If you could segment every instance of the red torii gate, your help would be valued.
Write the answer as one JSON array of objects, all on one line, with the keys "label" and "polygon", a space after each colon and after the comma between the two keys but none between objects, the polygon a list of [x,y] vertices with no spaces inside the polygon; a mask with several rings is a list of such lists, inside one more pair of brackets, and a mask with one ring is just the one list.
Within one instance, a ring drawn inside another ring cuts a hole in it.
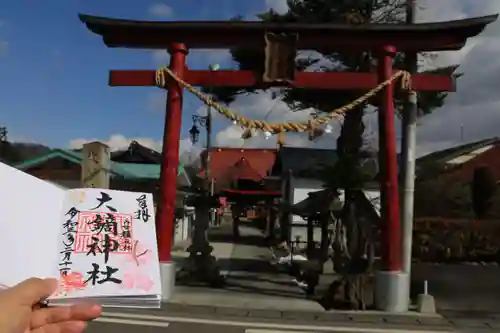
[{"label": "red torii gate", "polygon": [[[370,24],[364,25],[240,22],[202,22],[198,21],[182,22],[158,22],[123,20],[83,15],[79,19],[93,32],[102,36],[105,44],[110,47],[149,49],[166,49],[171,54],[170,69],[180,78],[194,86],[255,86],[266,87],[279,84],[266,82],[257,74],[250,71],[223,71],[189,70],[186,65],[187,49],[224,49],[244,46],[263,49],[269,33],[295,37],[292,46],[296,49],[336,49],[356,52],[370,50],[376,52],[378,59],[378,73],[295,73],[286,85],[296,87],[353,90],[368,90],[389,79],[393,73],[392,63],[395,52],[413,52],[457,50],[463,47],[467,39],[480,33],[486,25],[496,20],[497,15],[456,21],[410,25],[398,24]],[[382,90],[379,116],[380,138],[380,153],[382,218],[384,222],[383,269],[391,275],[401,272],[401,245],[396,142],[394,126],[393,84],[389,84]],[[161,171],[161,201],[158,212],[157,225],[160,262],[170,262],[180,134],[183,90],[174,80],[169,80],[163,146],[163,161]],[[111,70],[109,82],[110,86],[155,86],[155,70]],[[417,74],[412,77],[412,89],[419,91],[454,91],[454,79],[450,76]],[[387,291],[387,302],[393,302],[393,291]]]}]

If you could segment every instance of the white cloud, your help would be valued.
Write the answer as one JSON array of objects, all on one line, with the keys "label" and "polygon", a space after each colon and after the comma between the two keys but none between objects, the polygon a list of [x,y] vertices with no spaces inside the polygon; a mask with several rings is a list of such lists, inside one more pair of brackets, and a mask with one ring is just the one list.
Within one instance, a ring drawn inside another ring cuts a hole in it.
[{"label": "white cloud", "polygon": [[108,139],[90,138],[83,138],[71,140],[68,146],[73,149],[81,148],[83,144],[95,141],[99,141],[102,142],[110,147],[111,151],[126,149],[132,141],[136,141],[142,145],[157,151],[161,151],[161,141],[157,141],[150,138],[139,137],[135,138],[128,138],[120,134],[112,134]]},{"label": "white cloud", "polygon": [[[81,148],[83,144],[96,141],[99,141],[109,146],[112,151],[120,150],[128,148],[128,147],[132,141],[136,141],[140,144],[151,149],[161,152],[162,148],[162,141],[153,139],[145,137],[136,137],[128,138],[120,134],[112,134],[108,139],[90,138],[83,138],[71,140],[69,144],[69,148],[74,149]],[[186,156],[195,156],[199,155],[200,151],[199,147],[193,145],[189,139],[181,139],[179,143],[179,154]]]},{"label": "white cloud", "polygon": [[172,7],[166,4],[162,3],[155,3],[157,4],[152,4],[148,9],[149,14],[154,17],[163,18],[167,18],[172,16],[173,12]]},{"label": "white cloud", "polygon": [[[311,116],[312,109],[303,110],[296,112],[292,112],[286,104],[279,99],[273,99],[273,91],[265,91],[257,94],[240,96],[231,106],[232,110],[244,115],[250,119],[261,120],[265,120],[271,123],[276,122],[298,122],[307,121]],[[215,116],[216,121],[223,121],[230,125],[218,133],[215,138],[215,142],[217,146],[241,147],[254,148],[258,147],[265,148],[275,147],[277,143],[277,135],[267,139],[262,132],[256,132],[252,138],[244,140],[240,138],[243,131],[239,126],[232,124],[227,120],[221,116]],[[339,127],[337,123],[332,123],[334,130],[332,134],[326,134],[315,143],[308,140],[308,136],[306,133],[296,134],[287,134],[285,142],[286,146],[293,146],[308,147],[317,146],[326,147],[331,146],[331,142],[336,140],[336,133]],[[202,107],[197,111],[201,115],[206,115],[206,107]]]},{"label": "white cloud", "polygon": [[[484,32],[477,37],[470,39],[462,50],[455,52],[440,52],[428,57],[425,68],[459,64],[458,72],[463,72],[464,76],[459,79],[456,93],[450,93],[446,101],[446,105],[427,116],[419,120],[418,137],[418,155],[446,148],[466,142],[500,135],[500,102],[498,91],[500,91],[500,41],[496,36],[500,36],[500,20],[489,26]],[[417,22],[425,22],[442,21],[487,15],[500,12],[500,0],[460,0],[450,1],[418,0]],[[293,113],[282,103],[275,106],[268,92],[255,95],[239,97],[230,108],[241,112],[252,119],[264,119],[269,111],[274,108],[267,120],[282,121],[288,120],[301,121],[308,119],[307,112]],[[225,121],[228,126],[217,135],[216,144],[232,146],[270,147],[275,145],[275,140],[265,140],[263,135],[244,141],[240,138],[242,130]],[[308,141],[307,134],[289,136],[286,141],[289,145],[322,147],[326,146],[334,147],[338,129],[315,144]],[[376,142],[377,138],[376,114],[365,116],[365,123],[370,123],[372,139]],[[283,11],[286,1],[266,0],[266,6]]]},{"label": "white cloud", "polygon": [[208,65],[206,67],[211,64],[219,64],[226,62],[231,59],[231,55],[229,51],[224,49],[201,49],[197,50],[193,50],[190,56],[197,57],[204,60],[203,61]]},{"label": "white cloud", "polygon": [[[434,66],[461,64],[457,71],[465,74],[458,81],[457,92],[449,94],[444,107],[421,119],[418,131],[418,154],[422,154],[443,149],[464,143],[491,137],[499,135],[500,116],[498,112],[500,101],[497,96],[500,88],[500,79],[496,73],[500,73],[500,60],[497,55],[500,51],[500,41],[490,36],[498,36],[500,32],[500,22],[498,21],[489,26],[482,34],[469,40],[465,48],[457,52],[443,52],[437,57]],[[420,17],[424,21],[439,21],[487,15],[500,12],[500,2],[495,0],[485,0],[480,2],[469,0],[441,2],[428,0],[421,0],[422,5],[426,8]]]},{"label": "white cloud", "polygon": [[287,12],[288,11],[288,7],[287,0],[265,0],[265,4],[268,9],[271,9],[280,14],[283,14]]}]

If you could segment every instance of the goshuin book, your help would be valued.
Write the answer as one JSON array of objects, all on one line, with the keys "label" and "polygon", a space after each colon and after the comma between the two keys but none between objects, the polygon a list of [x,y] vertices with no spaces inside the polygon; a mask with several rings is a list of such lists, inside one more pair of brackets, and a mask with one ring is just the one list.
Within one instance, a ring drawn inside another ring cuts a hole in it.
[{"label": "goshuin book", "polygon": [[0,162],[0,207],[3,214],[0,220],[2,239],[0,243],[0,255],[4,269],[0,274],[0,284],[7,287],[12,286],[30,277],[55,277],[61,282],[57,292],[48,299],[49,304],[57,305],[72,304],[84,301],[91,301],[105,306],[124,307],[159,307],[161,298],[161,284],[155,225],[153,199],[150,193],[130,192],[102,189],[64,189],[56,185],[37,178]]}]

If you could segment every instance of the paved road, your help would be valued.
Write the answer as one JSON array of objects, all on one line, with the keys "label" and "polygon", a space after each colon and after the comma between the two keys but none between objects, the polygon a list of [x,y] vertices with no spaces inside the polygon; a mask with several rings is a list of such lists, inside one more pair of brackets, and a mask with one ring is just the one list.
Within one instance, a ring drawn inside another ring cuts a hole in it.
[{"label": "paved road", "polygon": [[275,326],[259,328],[252,328],[251,325],[239,323],[241,326],[192,323],[185,323],[162,321],[147,321],[127,319],[111,319],[105,318],[97,322],[91,323],[87,332],[90,333],[148,333],[199,333],[203,332],[238,333],[310,333],[323,332],[346,333],[421,333],[443,332],[439,331],[396,329],[389,329],[377,327],[370,328],[368,327],[321,327],[313,326],[297,327],[284,329],[279,326]]},{"label": "paved road", "polygon": [[148,314],[144,312],[139,313],[125,312],[107,313],[95,322],[91,323],[87,332],[92,333],[191,333],[211,332],[232,333],[339,333],[417,333],[450,332],[476,333],[487,332],[497,332],[491,329],[484,331],[478,327],[454,331],[449,327],[402,326],[395,324],[334,322],[312,322],[308,323],[300,318],[287,320],[280,320],[265,318],[244,318],[209,316],[198,316],[186,314],[178,315],[167,315],[160,312],[153,314]]},{"label": "paved road", "polygon": [[[87,332],[92,333],[102,332],[111,333],[182,333],[199,333],[203,332],[232,333],[316,333],[317,331],[312,328],[306,331],[302,330],[283,330],[275,328],[273,329],[248,329],[241,327],[215,326],[195,324],[183,324],[175,323],[169,324],[161,323],[165,326],[138,326],[122,324],[102,323],[93,323]],[[342,333],[433,333],[437,331],[420,331],[396,330],[388,331],[384,329],[354,328],[345,330],[341,328],[329,331],[329,332]],[[480,332],[473,332],[476,333],[482,333]]]},{"label": "paved road", "polygon": [[412,283],[416,293],[422,292],[423,288],[424,280],[428,281],[429,293],[435,297],[438,310],[487,312],[500,310],[500,266],[489,265],[451,264],[443,264],[439,265],[426,263],[415,263],[412,267]]}]

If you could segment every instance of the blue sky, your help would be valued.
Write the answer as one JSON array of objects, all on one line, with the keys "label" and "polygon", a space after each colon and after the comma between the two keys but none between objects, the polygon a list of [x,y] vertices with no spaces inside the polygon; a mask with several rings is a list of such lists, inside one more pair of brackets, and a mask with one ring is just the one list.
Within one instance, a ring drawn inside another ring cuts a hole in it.
[{"label": "blue sky", "polygon": [[[77,138],[95,138],[106,139],[113,134],[121,134],[127,137],[150,137],[159,141],[163,130],[164,113],[161,106],[163,100],[161,91],[154,87],[129,88],[127,87],[107,87],[108,69],[156,69],[165,58],[147,51],[107,48],[99,37],[89,32],[76,15],[82,13],[121,18],[160,20],[208,20],[225,19],[238,14],[249,16],[265,9],[264,0],[241,1],[229,0],[189,0],[164,2],[121,0],[50,0],[46,1],[20,0],[2,0],[0,4],[0,87],[1,123],[8,126],[11,139],[38,142],[54,146],[67,146],[70,141]],[[189,56],[188,65],[193,68],[206,68],[211,61],[217,61],[224,67],[230,67],[231,63],[220,52],[209,55],[198,52]],[[191,126],[191,115],[202,105],[189,95],[185,100],[183,116],[183,130],[185,134]]]},{"label": "blue sky", "polygon": [[[108,87],[108,70],[113,69],[155,69],[168,61],[166,55],[145,51],[107,48],[99,37],[89,32],[76,15],[82,13],[122,18],[161,20],[208,20],[225,19],[240,14],[249,18],[266,9],[266,4],[283,11],[286,0],[185,0],[181,1],[163,0],[44,0],[0,0],[0,124],[8,125],[11,140],[38,142],[54,146],[65,147],[74,139],[95,139],[108,140],[112,134],[119,134],[126,138],[149,138],[156,141],[161,139],[164,121],[164,97],[160,89],[153,87]],[[419,152],[425,153],[462,143],[459,129],[464,125],[465,141],[472,141],[498,135],[499,114],[498,91],[500,83],[492,82],[500,76],[490,74],[500,71],[499,51],[500,20],[459,52],[443,53],[432,59],[433,67],[460,63],[460,71],[466,74],[459,81],[458,92],[449,96],[444,107],[421,121],[419,129]],[[500,12],[500,0],[456,0],[450,1],[418,0],[418,21],[443,21]],[[269,97],[249,98],[243,96],[231,107],[254,119],[265,119],[273,111],[269,121],[304,120],[308,115],[290,111],[286,105],[278,104]],[[221,145],[263,145],[263,141],[256,137],[241,143],[241,129],[217,117],[214,132],[221,131],[215,141]],[[189,54],[188,65],[192,68],[207,68],[210,62],[217,62],[229,69],[232,65],[225,52],[197,53]],[[186,93],[183,124],[183,139],[191,125],[191,116],[202,104]],[[290,144],[305,146],[312,144],[302,135],[298,140],[286,140]],[[331,146],[336,132],[324,140]],[[264,140],[264,145],[273,146],[274,140]]]}]

